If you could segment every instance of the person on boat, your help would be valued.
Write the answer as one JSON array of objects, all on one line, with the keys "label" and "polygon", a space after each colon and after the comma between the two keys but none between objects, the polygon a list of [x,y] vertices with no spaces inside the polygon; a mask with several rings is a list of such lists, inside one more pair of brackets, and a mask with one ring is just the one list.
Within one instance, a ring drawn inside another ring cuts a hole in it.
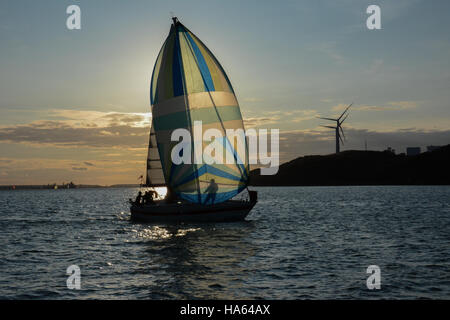
[{"label": "person on boat", "polygon": [[142,201],[142,193],[143,192],[139,191],[134,203],[137,205],[140,205]]},{"label": "person on boat", "polygon": [[153,190],[148,190],[150,191],[146,191],[143,198],[145,204],[153,204],[155,203],[154,200],[156,197],[156,192]]},{"label": "person on boat", "polygon": [[219,184],[215,183],[215,179],[211,179],[210,182],[210,184],[205,191],[205,193],[209,193],[208,194],[205,200],[204,205],[205,203],[206,205],[211,198],[211,204],[214,204],[215,199],[217,191],[218,191],[218,185]]}]

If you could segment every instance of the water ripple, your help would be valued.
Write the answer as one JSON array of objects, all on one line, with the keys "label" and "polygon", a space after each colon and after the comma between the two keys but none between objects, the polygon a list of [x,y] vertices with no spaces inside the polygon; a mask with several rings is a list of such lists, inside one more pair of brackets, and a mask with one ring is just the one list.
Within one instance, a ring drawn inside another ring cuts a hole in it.
[{"label": "water ripple", "polygon": [[[0,244],[0,298],[11,299],[257,299],[450,299],[450,186],[385,187],[321,187],[259,188],[259,202],[245,222],[220,224],[176,225],[139,224],[131,222],[127,200],[136,193],[136,189],[125,189],[5,191],[0,192]],[[378,291],[366,289],[366,267],[373,264],[380,266],[382,273],[382,289]],[[81,290],[68,290],[66,268],[73,263],[81,268]]]}]

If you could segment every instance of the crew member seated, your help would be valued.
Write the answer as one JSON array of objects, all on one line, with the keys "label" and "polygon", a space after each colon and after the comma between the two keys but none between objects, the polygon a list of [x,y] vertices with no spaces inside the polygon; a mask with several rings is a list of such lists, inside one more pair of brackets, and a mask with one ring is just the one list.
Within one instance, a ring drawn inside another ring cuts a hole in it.
[{"label": "crew member seated", "polygon": [[144,203],[145,204],[155,204],[154,198],[155,199],[157,195],[157,194],[154,190],[150,190],[146,192],[145,193],[143,197]]}]

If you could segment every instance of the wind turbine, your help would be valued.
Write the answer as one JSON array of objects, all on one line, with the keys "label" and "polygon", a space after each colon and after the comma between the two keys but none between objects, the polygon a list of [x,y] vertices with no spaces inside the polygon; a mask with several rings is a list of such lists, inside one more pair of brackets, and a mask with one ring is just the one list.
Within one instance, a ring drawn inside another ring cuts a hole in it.
[{"label": "wind turbine", "polygon": [[[340,143],[341,141],[343,145],[346,138],[344,132],[341,125],[345,121],[349,114],[350,113],[345,114],[348,110],[353,104],[352,102],[344,111],[340,116],[339,118],[335,119],[331,118],[319,117],[318,118],[331,121],[336,121],[336,126],[326,126],[322,125],[322,127],[330,128],[335,130],[336,134],[336,153],[340,153]],[[341,133],[344,138],[344,141],[341,136],[341,135]],[[346,116],[343,118],[344,114]]]}]

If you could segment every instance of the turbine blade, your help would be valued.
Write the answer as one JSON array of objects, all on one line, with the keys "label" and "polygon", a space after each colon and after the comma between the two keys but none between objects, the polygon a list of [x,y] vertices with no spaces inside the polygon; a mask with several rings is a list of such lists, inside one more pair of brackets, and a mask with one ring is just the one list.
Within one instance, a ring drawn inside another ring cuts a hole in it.
[{"label": "turbine blade", "polygon": [[347,114],[341,122],[340,120],[340,124],[342,124],[348,116],[349,114],[348,112]]},{"label": "turbine blade", "polygon": [[342,117],[353,104],[353,101],[344,111],[338,119],[339,121]]},{"label": "turbine blade", "polygon": [[343,130],[341,126],[339,126],[341,132],[344,138],[345,141],[346,139],[346,138]]},{"label": "turbine blade", "polygon": [[322,117],[317,117],[320,119],[330,120],[333,121],[337,121],[337,119],[328,118]]},{"label": "turbine blade", "polygon": [[323,127],[334,129],[336,129],[336,127],[329,126],[321,125]]},{"label": "turbine blade", "polygon": [[339,134],[339,138],[342,144],[343,146],[344,144],[344,142],[340,135]]}]

